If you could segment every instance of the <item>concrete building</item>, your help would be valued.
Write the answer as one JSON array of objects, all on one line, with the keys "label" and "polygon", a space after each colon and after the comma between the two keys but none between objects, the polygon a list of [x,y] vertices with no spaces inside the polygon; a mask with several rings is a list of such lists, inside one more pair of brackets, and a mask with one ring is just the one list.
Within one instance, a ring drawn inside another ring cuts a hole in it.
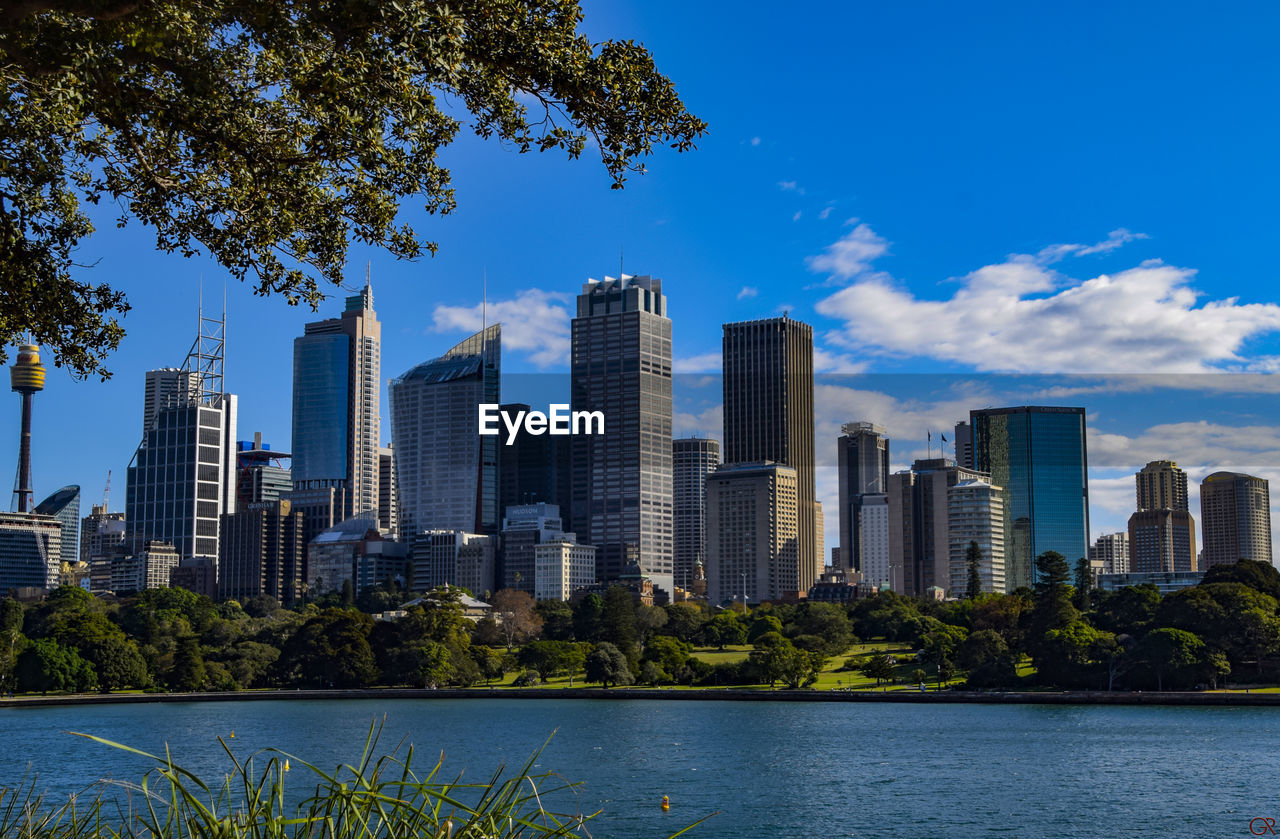
[{"label": "concrete building", "polygon": [[80,486],[70,485],[61,488],[36,505],[34,512],[39,515],[50,516],[58,520],[61,528],[61,538],[60,561],[74,566],[79,560],[80,522],[79,508],[80,504]]},{"label": "concrete building", "polygon": [[123,512],[107,512],[103,505],[93,505],[89,516],[83,519],[81,525],[80,560],[90,567],[90,590],[104,590],[110,588],[110,559],[120,552],[126,537],[124,516]]},{"label": "concrete building", "polygon": [[794,587],[806,592],[817,579],[822,561],[816,518],[813,379],[813,337],[810,325],[785,317],[727,324],[723,326],[724,461],[731,464],[771,461],[792,467],[797,473],[798,530],[796,555],[798,584]]},{"label": "concrete building", "polygon": [[310,542],[308,548],[308,581],[311,592],[321,594],[341,590],[345,581],[351,581],[355,593],[390,580],[402,586],[408,584],[407,546],[385,538],[380,531],[375,516],[371,512],[362,516],[347,520],[327,528]]},{"label": "concrete building", "polygon": [[1089,549],[1088,557],[1092,567],[1102,569],[1096,573],[1109,574],[1130,574],[1129,535],[1126,531],[1100,535]]},{"label": "concrete building", "polygon": [[145,372],[144,391],[144,406],[142,424],[142,435],[144,439],[155,423],[159,410],[175,407],[199,399],[200,389],[200,377],[187,368],[167,367]]},{"label": "concrete building", "polygon": [[1136,573],[1174,572],[1184,573],[1196,570],[1196,550],[1195,523],[1187,509],[1187,475],[1172,461],[1152,461],[1135,475],[1137,509],[1128,522],[1130,568]]},{"label": "concrete building", "polygon": [[379,449],[378,494],[378,519],[380,531],[392,538],[396,538],[399,526],[398,511],[397,482],[395,471],[393,446],[389,445]]},{"label": "concrete building", "polygon": [[968,556],[971,543],[976,543],[982,555],[978,568],[982,593],[1003,593],[1008,590],[1005,575],[1005,523],[1004,496],[1001,488],[979,479],[962,480],[948,489],[948,536],[950,547],[950,560],[949,595],[954,598],[967,597],[969,577]]},{"label": "concrete building", "polygon": [[62,548],[61,544],[62,526],[57,518],[31,513],[18,513],[0,512],[0,593],[6,593],[13,589],[29,588],[50,590],[57,587],[60,573]]},{"label": "concrete building", "polygon": [[843,569],[847,575],[858,573],[869,584],[891,588],[894,574],[891,566],[889,496],[883,493],[879,494],[864,493],[857,499],[856,508],[857,525],[858,551],[859,561],[863,567],[857,573],[847,567]]},{"label": "concrete building", "polygon": [[296,601],[303,593],[306,545],[304,541],[303,513],[293,510],[290,500],[251,502],[233,514],[223,516],[221,522],[220,555],[217,582],[219,598],[241,600],[260,595],[269,595],[286,604]]},{"label": "concrete building", "polygon": [[953,448],[957,465],[969,469],[974,469],[973,450],[973,436],[972,427],[968,422],[960,421],[954,427]]},{"label": "concrete building", "polygon": [[688,591],[699,572],[699,565],[705,570],[705,527],[706,479],[720,464],[720,446],[718,441],[706,438],[680,438],[673,441],[673,567],[676,587]]},{"label": "concrete building", "polygon": [[417,365],[389,384],[392,441],[398,490],[399,532],[408,545],[424,530],[454,530],[497,535],[499,525],[498,496],[498,436],[478,434],[478,404],[499,402],[501,325],[495,324],[459,343],[438,358]]},{"label": "concrete building", "polygon": [[1047,551],[1056,551],[1072,564],[1087,553],[1089,532],[1088,487],[1085,411],[1081,407],[1023,406],[970,411],[975,469],[989,474],[990,482],[1004,488],[1008,523],[1006,533],[1006,573],[1010,590],[1035,583],[1034,558]]},{"label": "concrete building", "polygon": [[425,530],[417,534],[409,548],[409,559],[412,570],[412,585],[415,590],[427,591],[446,585],[465,588],[482,599],[496,590],[496,538],[485,534],[468,533],[460,530],[437,530]]},{"label": "concrete building", "polygon": [[290,458],[290,454],[272,450],[270,444],[263,443],[261,432],[255,432],[253,441],[237,441],[236,446],[236,502],[237,508],[251,504],[278,501],[292,490],[291,470],[283,464]]},{"label": "concrete building", "polygon": [[1246,559],[1271,563],[1272,553],[1269,496],[1269,482],[1265,479],[1241,473],[1221,471],[1209,475],[1201,482],[1200,499],[1202,518],[1204,571],[1216,564],[1233,563]]},{"label": "concrete building", "polygon": [[[539,501],[532,504],[514,505],[506,508],[503,521],[497,588],[524,591],[536,597],[537,587],[537,545],[563,541],[578,542],[576,533],[564,530],[559,506]],[[596,578],[593,570],[589,584],[595,583]]]},{"label": "concrete building", "polygon": [[173,544],[159,540],[147,540],[130,552],[113,557],[110,561],[110,590],[118,594],[137,592],[150,589],[171,587],[171,574],[179,567],[180,557]]},{"label": "concrete building", "polygon": [[347,297],[342,316],[306,324],[303,335],[294,340],[292,431],[292,478],[295,489],[322,489],[330,486],[341,490],[342,509],[336,512],[335,520],[345,520],[367,510],[376,510],[379,502],[380,397],[381,391],[380,348],[381,328],[374,309],[369,276],[360,294]]},{"label": "concrete building", "polygon": [[724,465],[707,477],[707,582],[709,603],[717,605],[743,599],[755,603],[783,598],[808,589],[798,559],[800,532],[798,473],[794,467],[772,462]]},{"label": "concrete building", "polygon": [[840,556],[845,565],[841,566],[844,571],[863,571],[863,562],[860,544],[861,509],[864,496],[885,496],[888,486],[890,451],[890,442],[884,427],[868,422],[852,422],[842,425],[842,435],[837,442],[839,492]]},{"label": "concrete building", "polygon": [[595,584],[595,548],[587,545],[580,545],[570,538],[559,538],[539,543],[534,546],[535,581],[534,600],[551,600],[568,601],[573,592]]},{"label": "concrete building", "polygon": [[990,480],[987,474],[961,467],[948,458],[930,458],[914,461],[911,470],[890,475],[888,498],[890,584],[894,592],[914,596],[924,596],[932,587],[944,591],[950,586],[951,566],[949,524],[950,506],[948,494],[951,487],[968,480]]},{"label": "concrete building", "polygon": [[673,587],[672,364],[671,324],[660,278],[624,275],[586,283],[576,300],[576,315],[571,324],[571,409],[604,412],[604,433],[573,435],[571,526],[582,542],[596,547],[597,579],[602,583],[618,580],[628,564],[635,563],[650,580],[669,595]]}]

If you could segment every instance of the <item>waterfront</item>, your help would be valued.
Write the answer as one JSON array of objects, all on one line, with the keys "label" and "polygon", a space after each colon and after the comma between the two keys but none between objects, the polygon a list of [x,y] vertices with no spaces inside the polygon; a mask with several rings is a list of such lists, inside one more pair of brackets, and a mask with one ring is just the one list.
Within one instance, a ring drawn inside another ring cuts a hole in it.
[{"label": "waterfront", "polygon": [[[214,737],[231,735],[236,754],[274,745],[325,766],[356,759],[371,719],[386,714],[383,745],[389,749],[406,737],[425,766],[444,750],[446,775],[484,781],[500,763],[516,768],[557,728],[538,766],[583,784],[580,808],[605,811],[589,825],[596,837],[663,837],[712,812],[721,812],[689,834],[695,837],[1108,836],[1150,833],[1165,836],[1247,835],[1250,818],[1277,816],[1270,794],[1280,777],[1280,760],[1274,753],[1280,716],[1266,708],[1215,708],[688,702],[493,699],[489,700],[358,700],[229,702],[11,708],[0,718],[15,759],[1,772],[0,783],[17,783],[27,765],[40,774],[41,786],[60,796],[81,789],[102,776],[134,781],[147,767],[143,760],[64,733],[81,730],[155,752],[168,743],[180,764],[220,778],[227,761]],[[668,814],[657,807],[664,793],[673,801]]]}]

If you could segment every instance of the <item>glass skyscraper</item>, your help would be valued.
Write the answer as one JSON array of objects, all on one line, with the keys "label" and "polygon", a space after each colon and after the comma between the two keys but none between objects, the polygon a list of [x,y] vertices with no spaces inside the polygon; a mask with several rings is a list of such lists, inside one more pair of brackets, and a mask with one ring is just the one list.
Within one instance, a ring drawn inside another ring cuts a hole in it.
[{"label": "glass skyscraper", "polygon": [[500,324],[495,324],[463,341],[438,358],[417,365],[389,384],[392,448],[398,487],[398,514],[402,540],[410,544],[424,530],[451,530],[496,535],[499,528],[498,493],[498,436],[478,434],[478,404],[499,402],[500,346]]},{"label": "glass skyscraper", "polygon": [[307,324],[303,335],[294,341],[292,456],[292,479],[296,490],[336,487],[342,494],[342,520],[379,507],[380,360],[380,324],[374,311],[371,287],[367,279],[362,293],[347,298],[345,310],[340,317]]},{"label": "glass skyscraper", "polygon": [[571,398],[573,410],[603,411],[605,423],[604,434],[573,436],[572,524],[580,542],[596,546],[597,579],[601,582],[615,581],[632,562],[659,587],[670,593],[673,585],[672,412],[672,323],[667,316],[661,278],[623,275],[620,279],[591,280],[583,286],[571,328]]},{"label": "glass skyscraper", "polygon": [[61,528],[61,545],[60,560],[73,565],[79,561],[80,503],[80,486],[70,485],[61,488],[42,501],[35,509],[35,513],[54,517],[59,521]]},{"label": "glass skyscraper", "polygon": [[1023,406],[970,411],[974,464],[978,470],[989,473],[991,483],[1004,488],[1007,516],[1005,545],[1006,553],[1006,576],[1010,590],[1030,585],[1035,581],[1034,558],[1047,551],[1057,551],[1072,565],[1080,558],[1087,556],[1089,531],[1087,460],[1084,407]]}]

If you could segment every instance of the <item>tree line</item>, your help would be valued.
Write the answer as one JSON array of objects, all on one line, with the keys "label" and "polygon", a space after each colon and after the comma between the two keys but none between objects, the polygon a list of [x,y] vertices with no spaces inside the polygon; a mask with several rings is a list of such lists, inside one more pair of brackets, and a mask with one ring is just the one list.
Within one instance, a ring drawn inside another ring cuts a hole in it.
[{"label": "tree line", "polygon": [[[456,687],[492,684],[513,673],[515,685],[533,685],[556,678],[599,685],[772,685],[803,688],[860,640],[896,642],[908,650],[894,658],[882,652],[847,658],[840,667],[880,681],[950,681],[962,675],[973,688],[1179,689],[1217,685],[1224,678],[1258,683],[1280,681],[1274,656],[1280,649],[1280,573],[1267,563],[1245,561],[1211,569],[1199,585],[1163,597],[1151,584],[1105,593],[1092,588],[1087,566],[1072,571],[1060,554],[1047,553],[1036,559],[1039,583],[1009,594],[980,594],[947,603],[882,593],[844,605],[816,602],[764,604],[749,610],[713,610],[697,602],[645,606],[620,586],[571,603],[533,600],[527,593],[504,590],[491,597],[492,613],[478,619],[464,615],[457,588],[427,592],[391,621],[373,617],[411,596],[393,586],[335,595],[287,609],[268,596],[218,603],[183,589],[154,589],[120,600],[99,599],[77,588],[59,588],[37,603],[0,599],[0,686],[6,691],[40,692],[141,690],[194,691],[261,688]],[[711,663],[693,654],[695,648],[743,647],[750,648],[739,660]]]}]

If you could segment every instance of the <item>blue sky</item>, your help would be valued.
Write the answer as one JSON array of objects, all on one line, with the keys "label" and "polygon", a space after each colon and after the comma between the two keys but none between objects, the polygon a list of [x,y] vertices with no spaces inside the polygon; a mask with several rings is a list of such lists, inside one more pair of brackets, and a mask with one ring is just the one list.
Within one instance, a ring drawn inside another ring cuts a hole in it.
[{"label": "blue sky", "polygon": [[[490,318],[504,320],[505,368],[514,372],[564,372],[571,299],[585,279],[623,271],[661,276],[669,298],[678,369],[689,374],[716,371],[721,323],[787,312],[814,325],[821,369],[839,373],[926,374],[925,379],[879,375],[839,392],[819,390],[819,460],[838,422],[868,418],[889,424],[899,467],[916,455],[923,425],[947,427],[974,405],[1038,401],[1085,405],[1090,411],[1095,533],[1120,528],[1132,499],[1131,472],[1153,457],[1173,457],[1198,474],[1225,460],[1263,472],[1277,456],[1269,373],[1280,366],[1280,324],[1269,246],[1280,219],[1280,116],[1272,106],[1280,69],[1271,54],[1280,11],[1271,4],[1070,4],[835,3],[782,12],[773,3],[586,3],[583,29],[591,38],[630,37],[644,42],[711,130],[692,154],[659,153],[618,192],[595,160],[515,152],[466,136],[447,151],[460,209],[448,218],[426,218],[412,205],[403,212],[441,246],[439,256],[410,264],[353,248],[349,278],[357,286],[369,261],[383,330],[383,376],[395,376],[453,344],[477,323],[482,277],[487,274]],[[133,305],[111,382],[76,382],[57,370],[36,402],[35,475],[37,497],[72,482],[95,501],[111,468],[116,508],[123,505],[124,469],[139,438],[143,371],[181,363],[194,335],[198,283],[203,276],[207,305],[220,309],[223,272],[207,259],[158,254],[150,233],[137,224],[117,231],[107,213],[80,255],[88,276],[126,289]],[[291,341],[316,314],[230,286],[227,387],[241,396],[241,437],[259,429],[276,448],[289,448]],[[681,405],[680,430],[715,432],[714,406]],[[17,440],[17,396],[0,416],[0,440]],[[1022,382],[992,374],[1085,374],[1096,378]],[[1162,374],[1168,378],[1138,384],[1126,374]],[[341,311],[335,299],[318,316]]]}]

